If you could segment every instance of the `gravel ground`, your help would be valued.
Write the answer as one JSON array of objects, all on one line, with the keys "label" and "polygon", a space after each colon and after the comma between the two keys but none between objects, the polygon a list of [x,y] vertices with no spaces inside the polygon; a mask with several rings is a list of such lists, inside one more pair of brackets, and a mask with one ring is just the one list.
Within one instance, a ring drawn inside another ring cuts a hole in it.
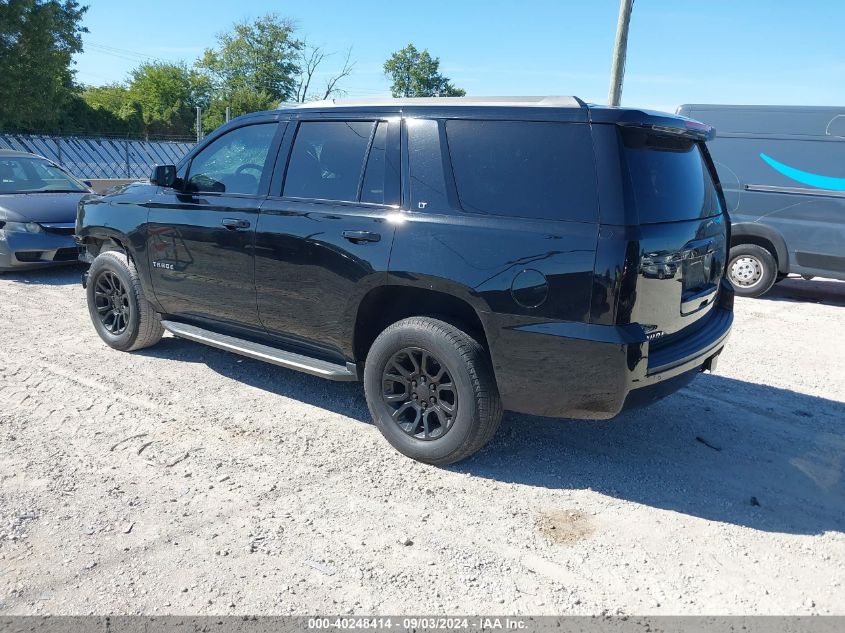
[{"label": "gravel ground", "polygon": [[360,385],[330,383],[170,337],[148,350],[126,355],[106,348],[90,326],[77,268],[0,276],[0,614],[167,613],[190,614],[437,613],[592,614],[768,614],[845,613],[845,282],[787,280],[762,299],[738,299],[735,330],[715,375],[703,375],[689,387],[652,407],[601,423],[507,415],[495,440],[473,459],[440,469],[412,462],[392,450],[369,421]]}]

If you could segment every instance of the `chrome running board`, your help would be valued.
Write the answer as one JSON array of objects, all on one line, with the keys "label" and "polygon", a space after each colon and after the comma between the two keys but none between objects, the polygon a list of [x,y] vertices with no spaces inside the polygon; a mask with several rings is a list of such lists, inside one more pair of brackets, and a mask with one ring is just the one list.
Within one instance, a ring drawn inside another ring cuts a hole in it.
[{"label": "chrome running board", "polygon": [[358,379],[357,367],[351,363],[343,365],[276,348],[201,328],[197,326],[162,319],[161,324],[168,331],[178,337],[204,344],[251,358],[335,381],[353,381]]}]

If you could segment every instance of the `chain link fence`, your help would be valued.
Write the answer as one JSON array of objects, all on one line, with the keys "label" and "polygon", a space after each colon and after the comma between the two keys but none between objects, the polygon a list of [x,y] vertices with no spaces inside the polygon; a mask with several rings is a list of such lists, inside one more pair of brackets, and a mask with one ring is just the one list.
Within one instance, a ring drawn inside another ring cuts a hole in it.
[{"label": "chain link fence", "polygon": [[39,154],[60,165],[80,179],[139,179],[149,177],[152,166],[156,164],[176,164],[194,146],[194,142],[156,140],[124,139],[101,137],[67,136],[5,133],[0,135],[0,149],[8,149]]}]

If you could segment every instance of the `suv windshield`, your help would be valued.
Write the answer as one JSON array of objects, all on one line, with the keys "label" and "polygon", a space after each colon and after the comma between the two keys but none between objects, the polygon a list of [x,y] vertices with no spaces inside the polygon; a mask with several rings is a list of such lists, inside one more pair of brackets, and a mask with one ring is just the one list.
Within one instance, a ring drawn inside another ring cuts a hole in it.
[{"label": "suv windshield", "polygon": [[624,153],[640,223],[644,224],[696,219],[720,215],[723,210],[715,184],[707,167],[698,142],[678,136],[656,134],[642,128],[628,127],[621,130],[624,146]]},{"label": "suv windshield", "polygon": [[15,156],[0,158],[0,193],[29,193],[52,192],[83,192],[88,191],[86,187],[56,166],[42,159],[26,157]]}]

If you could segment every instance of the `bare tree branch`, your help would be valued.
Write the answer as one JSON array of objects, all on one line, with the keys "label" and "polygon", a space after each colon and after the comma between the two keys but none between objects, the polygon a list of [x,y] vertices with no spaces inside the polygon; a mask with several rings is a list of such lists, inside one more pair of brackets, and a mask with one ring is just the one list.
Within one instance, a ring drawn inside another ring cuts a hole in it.
[{"label": "bare tree branch", "polygon": [[324,51],[321,47],[317,46],[310,47],[304,46],[300,55],[300,75],[296,93],[296,100],[299,102],[305,102],[307,98],[310,85],[316,71],[320,65],[328,55]]},{"label": "bare tree branch", "polygon": [[[299,76],[295,96],[297,102],[303,103],[310,99],[318,98],[310,90],[319,69],[329,57],[336,53],[328,53],[320,46],[311,46],[304,44],[300,53],[299,66]],[[351,59],[352,47],[347,50],[342,68],[336,73],[330,76],[325,85],[325,89],[322,94],[322,99],[327,99],[334,95],[344,94],[338,86],[339,82],[352,73],[355,63]]]},{"label": "bare tree branch", "polygon": [[356,62],[351,61],[352,47],[347,50],[343,66],[340,71],[327,80],[325,89],[323,99],[327,99],[334,95],[338,95],[345,94],[343,90],[338,88],[337,85],[340,81],[351,74],[354,68]]}]

